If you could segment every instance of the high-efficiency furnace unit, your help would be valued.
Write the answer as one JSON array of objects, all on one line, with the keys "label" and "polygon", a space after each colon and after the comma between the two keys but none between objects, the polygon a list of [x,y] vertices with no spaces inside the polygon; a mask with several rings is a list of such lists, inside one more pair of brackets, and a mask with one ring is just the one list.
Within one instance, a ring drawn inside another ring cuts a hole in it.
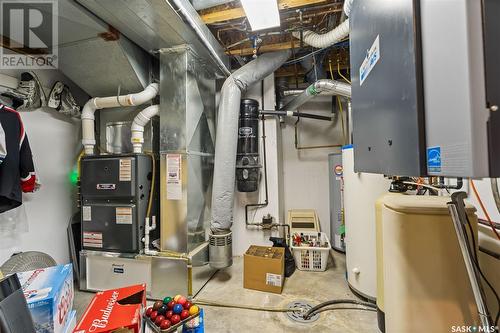
[{"label": "high-efficiency furnace unit", "polygon": [[500,176],[500,78],[500,48],[498,42],[500,3],[495,0],[474,1],[466,0],[439,1],[431,0],[410,0],[388,1],[367,0],[354,2],[350,20],[350,45],[352,84],[353,135],[355,148],[355,171],[412,176],[428,175],[439,176],[477,177]]}]

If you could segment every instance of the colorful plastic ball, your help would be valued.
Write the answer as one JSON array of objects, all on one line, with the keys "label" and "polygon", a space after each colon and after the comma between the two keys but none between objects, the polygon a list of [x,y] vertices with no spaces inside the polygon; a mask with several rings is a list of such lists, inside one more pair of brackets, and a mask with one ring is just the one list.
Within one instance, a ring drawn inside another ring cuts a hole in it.
[{"label": "colorful plastic ball", "polygon": [[152,313],[150,315],[150,319],[154,322],[156,319],[158,315],[157,311],[152,311]]},{"label": "colorful plastic ball", "polygon": [[187,301],[187,299],[183,296],[182,296],[176,301],[179,305],[180,303],[183,307],[184,305]]},{"label": "colorful plastic ball", "polygon": [[196,305],[192,305],[189,310],[189,313],[192,317],[192,315],[196,315],[199,311],[199,307]]},{"label": "colorful plastic ball", "polygon": [[189,301],[188,301],[183,305],[184,309],[189,310],[189,309],[192,305],[193,304]]},{"label": "colorful plastic ball", "polygon": [[161,301],[156,301],[153,305],[153,310],[158,310],[163,304],[163,302]]},{"label": "colorful plastic ball", "polygon": [[164,320],[160,323],[160,329],[165,330],[171,327],[171,323],[170,320],[166,319]]},{"label": "colorful plastic ball", "polygon": [[190,315],[188,310],[182,310],[181,315],[180,313],[181,320],[183,320],[189,317]]},{"label": "colorful plastic ball", "polygon": [[170,320],[172,324],[173,325],[174,325],[178,324],[181,320],[180,316],[176,314],[174,314],[171,318]]},{"label": "colorful plastic ball", "polygon": [[173,300],[176,302],[177,302],[179,301],[177,300],[183,296],[179,294],[175,296],[174,296]]},{"label": "colorful plastic ball", "polygon": [[153,311],[153,308],[151,307],[149,307],[146,311],[145,313],[147,317],[151,317],[150,316]]},{"label": "colorful plastic ball", "polygon": [[166,312],[165,316],[167,319],[171,319],[172,315],[173,317],[173,312],[174,311],[170,310]]},{"label": "colorful plastic ball", "polygon": [[174,314],[180,314],[182,312],[183,308],[181,304],[175,304],[173,308],[173,310],[172,308]]},{"label": "colorful plastic ball", "polygon": [[155,323],[158,327],[160,325],[162,321],[166,319],[163,315],[158,315],[156,319],[155,318]]},{"label": "colorful plastic ball", "polygon": [[168,310],[168,309],[167,305],[163,304],[157,311],[158,311],[158,314],[165,315],[165,314]]},{"label": "colorful plastic ball", "polygon": [[167,305],[168,309],[173,309],[173,308],[175,305],[176,304],[174,300],[170,301]]},{"label": "colorful plastic ball", "polygon": [[168,296],[164,298],[163,301],[164,304],[168,304],[171,300],[172,302],[172,297]]}]

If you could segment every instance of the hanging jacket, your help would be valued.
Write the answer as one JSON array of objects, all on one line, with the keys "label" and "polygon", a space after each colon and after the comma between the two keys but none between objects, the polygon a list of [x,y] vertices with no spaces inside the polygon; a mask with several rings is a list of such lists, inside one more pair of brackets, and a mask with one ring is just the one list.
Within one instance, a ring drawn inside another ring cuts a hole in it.
[{"label": "hanging jacket", "polygon": [[35,189],[36,177],[32,155],[27,136],[21,119],[19,113],[15,110],[2,104],[0,104],[0,184],[0,213],[4,212],[22,205],[22,192],[33,192]]}]

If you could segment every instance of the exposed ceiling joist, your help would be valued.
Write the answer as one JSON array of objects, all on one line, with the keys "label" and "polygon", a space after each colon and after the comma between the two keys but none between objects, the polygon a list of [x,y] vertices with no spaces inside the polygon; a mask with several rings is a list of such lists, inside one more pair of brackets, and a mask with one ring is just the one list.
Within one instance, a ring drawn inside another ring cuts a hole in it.
[{"label": "exposed ceiling joist", "polygon": [[[212,24],[225,21],[241,18],[245,16],[245,13],[242,7],[233,8],[225,9],[217,11],[209,12],[201,15],[202,20],[207,24]],[[279,0],[278,4],[279,10],[301,7],[325,2],[328,0]]]},{"label": "exposed ceiling joist", "polygon": [[[267,44],[263,45],[258,49],[259,53],[269,52],[282,50],[286,49],[290,49],[296,47],[301,43],[298,40],[293,43],[294,42],[286,42],[271,44]],[[226,52],[229,55],[237,55],[244,56],[253,54],[254,48],[250,47],[245,48],[230,50]]]}]

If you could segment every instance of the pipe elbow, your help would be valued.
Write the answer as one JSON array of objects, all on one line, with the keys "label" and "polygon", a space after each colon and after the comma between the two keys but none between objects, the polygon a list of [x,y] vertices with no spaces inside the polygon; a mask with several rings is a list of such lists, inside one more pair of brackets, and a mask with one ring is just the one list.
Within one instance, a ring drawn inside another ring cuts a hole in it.
[{"label": "pipe elbow", "polygon": [[97,109],[97,107],[95,103],[95,98],[91,98],[91,99],[87,101],[82,110],[81,117],[82,121],[83,119],[87,119],[94,120],[95,118],[95,112]]},{"label": "pipe elbow", "polygon": [[129,95],[129,98],[131,105],[140,105],[145,103],[148,101],[152,100],[159,92],[159,87],[158,83],[151,83],[141,92]]}]

